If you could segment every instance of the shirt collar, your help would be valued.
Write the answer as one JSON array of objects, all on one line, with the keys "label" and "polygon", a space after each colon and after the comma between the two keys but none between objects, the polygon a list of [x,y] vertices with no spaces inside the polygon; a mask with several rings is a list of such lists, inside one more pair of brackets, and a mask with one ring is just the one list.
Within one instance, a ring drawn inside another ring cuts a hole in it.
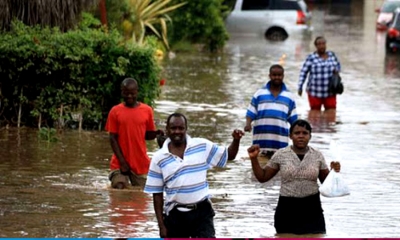
[{"label": "shirt collar", "polygon": [[[164,141],[162,148],[159,151],[163,154],[172,154],[169,152],[168,145],[171,141],[169,137]],[[191,135],[186,134],[186,148],[191,144],[192,140],[193,139],[189,136]]]},{"label": "shirt collar", "polygon": [[[269,91],[270,90],[271,84],[271,79],[270,82],[269,80],[265,86],[265,89],[266,87]],[[281,91],[286,91],[287,89],[287,88],[284,82],[282,82],[282,86]]]}]

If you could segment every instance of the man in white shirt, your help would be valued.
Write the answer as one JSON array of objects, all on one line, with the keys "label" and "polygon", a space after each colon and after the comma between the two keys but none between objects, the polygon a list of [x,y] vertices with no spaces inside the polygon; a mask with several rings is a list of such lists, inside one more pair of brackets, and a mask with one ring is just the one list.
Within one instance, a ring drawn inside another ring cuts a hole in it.
[{"label": "man in white shirt", "polygon": [[[232,160],[236,157],[239,147],[240,140],[245,132],[235,129],[232,134],[233,140],[229,147],[220,146],[204,138],[192,138],[186,134],[187,128],[187,119],[183,114],[175,113],[168,116],[166,128],[168,139],[166,139],[161,149],[154,154],[150,164],[150,168],[144,191],[153,194],[154,207],[160,231],[160,238],[170,237],[183,238],[195,237],[198,238],[211,238],[215,237],[215,232],[213,218],[215,214],[211,204],[207,179],[207,170],[213,167],[224,167],[228,160]],[[164,191],[166,194],[164,207]]]}]

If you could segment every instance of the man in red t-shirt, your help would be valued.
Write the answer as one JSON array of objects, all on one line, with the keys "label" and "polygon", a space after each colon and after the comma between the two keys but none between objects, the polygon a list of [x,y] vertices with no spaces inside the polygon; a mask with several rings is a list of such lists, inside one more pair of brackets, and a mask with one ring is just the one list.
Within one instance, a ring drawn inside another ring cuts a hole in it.
[{"label": "man in red t-shirt", "polygon": [[137,81],[132,78],[125,78],[121,85],[121,92],[124,102],[117,105],[112,108],[109,113],[106,125],[106,129],[109,133],[111,146],[114,153],[111,159],[110,166],[111,172],[109,176],[112,188],[124,189],[130,184],[140,186],[144,186],[149,167],[150,160],[147,154],[146,140],[153,140],[159,135],[164,135],[163,130],[156,130],[153,113],[153,109],[149,106],[143,103],[137,101],[138,91],[138,86]]}]

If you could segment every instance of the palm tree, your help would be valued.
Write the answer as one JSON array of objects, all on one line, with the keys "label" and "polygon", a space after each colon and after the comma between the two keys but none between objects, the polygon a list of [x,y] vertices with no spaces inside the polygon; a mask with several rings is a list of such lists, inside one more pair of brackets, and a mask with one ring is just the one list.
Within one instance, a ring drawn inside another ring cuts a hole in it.
[{"label": "palm tree", "polygon": [[[171,21],[171,20],[167,13],[172,11],[182,6],[187,3],[181,3],[171,6],[167,6],[172,0],[127,0],[128,12],[128,18],[124,22],[125,27],[124,28],[132,38],[133,41],[142,44],[146,35],[146,29],[150,29],[156,36],[162,40],[167,49],[169,49],[169,46],[167,38],[167,21]],[[161,35],[157,29],[157,25],[159,25],[161,29]]]},{"label": "palm tree", "polygon": [[48,26],[53,27],[58,26],[63,32],[75,26],[79,19],[81,12],[89,8],[98,4],[99,0],[0,0],[0,30],[9,30],[12,20],[15,18],[30,26],[37,25]]}]

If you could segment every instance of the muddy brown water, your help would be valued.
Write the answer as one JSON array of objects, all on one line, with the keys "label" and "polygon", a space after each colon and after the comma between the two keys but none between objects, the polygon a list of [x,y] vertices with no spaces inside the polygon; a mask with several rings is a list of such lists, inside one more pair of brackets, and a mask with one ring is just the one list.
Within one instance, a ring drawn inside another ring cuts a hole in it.
[{"label": "muddy brown water", "polygon": [[[206,137],[221,144],[229,144],[231,131],[235,128],[243,129],[245,109],[253,93],[266,82],[270,64],[281,62],[285,68],[285,81],[290,89],[295,92],[300,67],[307,54],[314,50],[312,40],[319,35],[324,35],[328,41],[328,49],[334,50],[340,59],[343,67],[342,75],[345,86],[345,93],[338,97],[338,112],[309,112],[306,97],[296,96],[299,116],[310,120],[314,128],[311,145],[321,150],[329,162],[338,156],[329,151],[332,140],[340,142],[342,173],[350,187],[351,195],[340,198],[322,198],[327,230],[325,237],[398,237],[400,233],[400,145],[399,141],[400,123],[400,58],[395,55],[386,54],[384,50],[385,34],[375,32],[374,1],[354,1],[349,5],[313,5],[313,33],[309,36],[292,36],[287,41],[274,43],[255,38],[231,38],[223,54],[209,55],[195,53],[189,54],[177,54],[175,58],[164,60],[166,84],[154,110],[158,126],[163,127],[166,116],[176,110],[185,113],[189,120],[189,133],[193,136]],[[85,132],[67,131],[58,135],[59,141],[52,143],[39,140],[35,129],[2,128],[0,135],[0,237],[14,238],[19,237],[143,237],[158,238],[158,229],[150,196],[137,189],[118,191],[109,189],[107,175],[111,149],[105,132]],[[246,149],[251,143],[251,134],[243,137],[237,160],[229,163],[226,168],[210,171],[208,178],[210,182],[212,198],[216,212],[215,223],[217,237],[276,237],[273,225],[273,218],[279,192],[279,176],[262,185],[252,177],[250,162],[246,159]],[[149,155],[157,149],[156,142],[148,142]]]}]

